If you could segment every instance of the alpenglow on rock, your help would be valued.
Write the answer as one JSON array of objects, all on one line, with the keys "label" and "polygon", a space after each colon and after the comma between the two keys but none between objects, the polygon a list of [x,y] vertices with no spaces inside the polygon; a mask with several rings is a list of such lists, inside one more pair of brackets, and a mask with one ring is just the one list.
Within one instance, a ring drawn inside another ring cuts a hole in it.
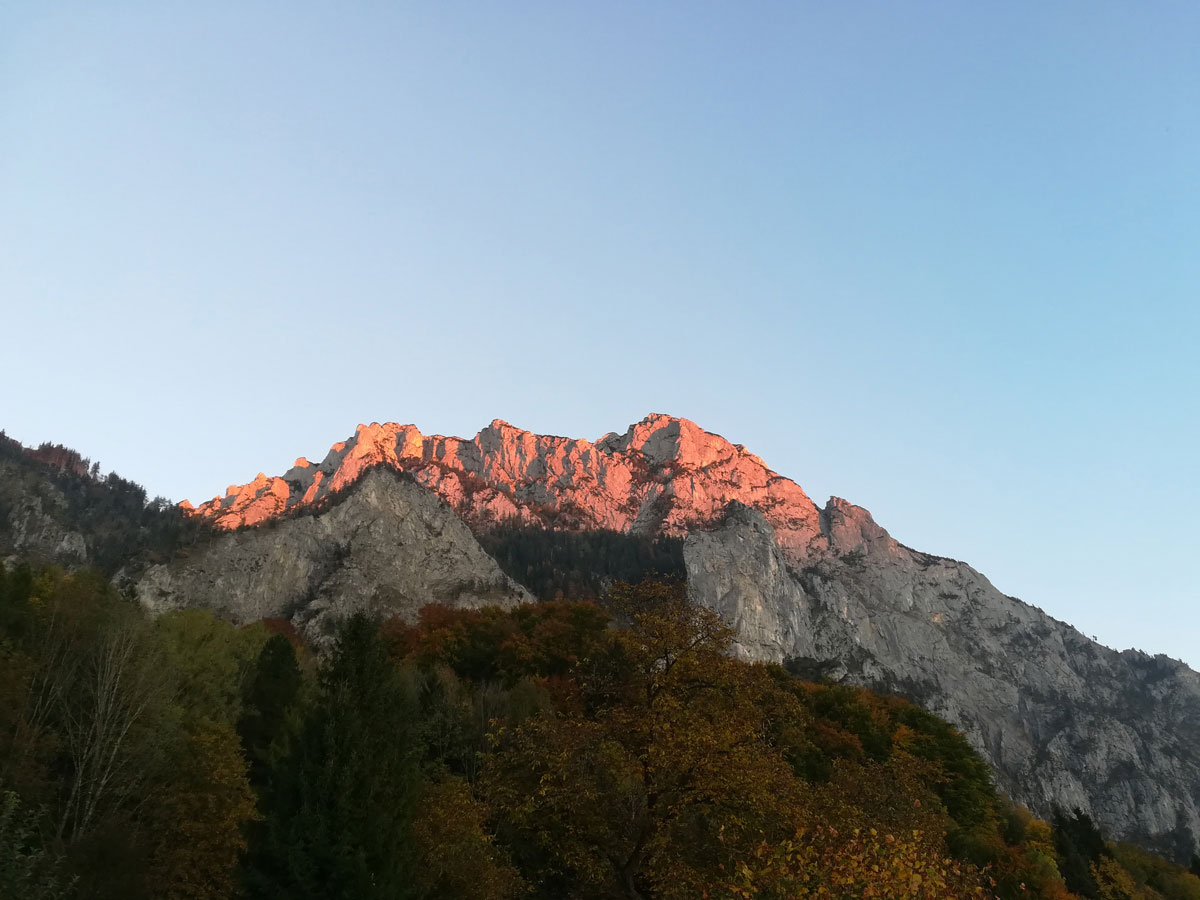
[{"label": "alpenglow on rock", "polygon": [[288,472],[273,478],[261,473],[249,484],[229,487],[225,496],[201,504],[194,512],[225,528],[252,525],[317,501],[353,482],[370,467],[383,466],[411,473],[419,483],[435,491],[474,528],[511,519],[573,530],[604,529],[683,536],[694,526],[711,522],[734,500],[762,509],[786,546],[800,548],[820,536],[817,508],[798,485],[772,471],[756,456],[685,419],[655,414],[630,427],[624,435],[610,434],[594,442],[533,434],[496,419],[473,439],[422,435],[413,425],[360,425],[352,437],[333,446],[319,465],[300,457]]},{"label": "alpenglow on rock", "polygon": [[[785,661],[806,674],[901,692],[962,728],[995,768],[1001,788],[1045,816],[1055,806],[1088,810],[1114,837],[1138,840],[1187,858],[1200,835],[1200,676],[1175,660],[1107,649],[1033,607],[1001,593],[969,565],[911,550],[892,539],[863,509],[835,498],[820,510],[797,484],[772,471],[754,454],[684,419],[652,414],[624,432],[590,441],[532,434],[497,420],[472,439],[422,435],[413,425],[363,425],[316,465],[302,458],[282,477],[260,477],[200,506],[194,513],[230,530],[300,511],[343,489],[375,466],[399,470],[441,497],[477,533],[505,520],[568,530],[610,529],[634,533],[686,536],[685,559],[691,595],[720,613],[739,630],[739,652],[751,659]],[[371,584],[385,544],[358,553],[357,584]],[[169,572],[173,585],[192,576]],[[405,576],[389,582],[399,591]]]}]

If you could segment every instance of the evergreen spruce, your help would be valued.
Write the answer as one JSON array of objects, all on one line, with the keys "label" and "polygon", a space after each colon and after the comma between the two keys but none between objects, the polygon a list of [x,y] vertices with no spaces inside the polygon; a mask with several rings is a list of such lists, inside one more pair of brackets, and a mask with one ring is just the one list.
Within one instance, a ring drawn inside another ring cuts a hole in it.
[{"label": "evergreen spruce", "polygon": [[319,674],[319,695],[266,797],[267,822],[258,849],[252,849],[247,887],[249,896],[352,900],[403,900],[414,896],[414,851],[411,824],[419,774],[416,705],[380,639],[377,623],[360,614],[343,623],[335,647]]}]

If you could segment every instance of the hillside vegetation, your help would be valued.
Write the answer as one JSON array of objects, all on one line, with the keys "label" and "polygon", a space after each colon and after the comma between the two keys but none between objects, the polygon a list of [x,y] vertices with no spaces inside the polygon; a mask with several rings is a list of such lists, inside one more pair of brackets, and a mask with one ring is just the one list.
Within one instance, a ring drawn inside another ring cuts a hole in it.
[{"label": "hillside vegetation", "polygon": [[101,474],[100,464],[63,445],[44,443],[36,448],[27,448],[0,431],[0,559],[11,553],[32,561],[91,566],[110,577],[127,564],[163,561],[182,548],[195,545],[211,536],[210,524],[189,515],[163,497],[148,498],[144,487],[113,472]]},{"label": "hillside vegetation", "polygon": [[1082,814],[1043,823],[995,793],[986,767],[952,727],[902,700],[852,688],[805,683],[778,667],[744,664],[726,654],[732,634],[710,613],[690,605],[678,583],[614,585],[605,605],[553,602],[506,611],[426,608],[416,625],[353,618],[343,624],[334,650],[317,661],[287,630],[265,623],[238,630],[199,611],[150,618],[97,575],[18,565],[0,576],[0,897],[48,898],[617,898],[1001,897],[1200,898],[1200,879],[1132,847],[1108,845]]}]

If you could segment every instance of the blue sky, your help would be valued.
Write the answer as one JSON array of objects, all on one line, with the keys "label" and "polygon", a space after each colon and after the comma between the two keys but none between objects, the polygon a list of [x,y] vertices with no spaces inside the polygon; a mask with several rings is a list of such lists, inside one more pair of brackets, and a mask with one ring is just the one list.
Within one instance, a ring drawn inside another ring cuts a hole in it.
[{"label": "blue sky", "polygon": [[5,323],[0,425],[22,442],[61,441],[172,499],[201,500],[344,439],[359,421],[411,421],[427,432],[472,434],[496,416],[532,430],[594,438],[656,411],[682,415],[749,447],[821,502],[832,493],[867,507],[903,543],[969,561],[1001,587],[1117,647],[1135,646],[1200,663],[1200,591],[1196,589],[1200,339],[1200,6],[1190,2],[1088,3],[362,3],[20,3],[0,5],[0,301]]}]

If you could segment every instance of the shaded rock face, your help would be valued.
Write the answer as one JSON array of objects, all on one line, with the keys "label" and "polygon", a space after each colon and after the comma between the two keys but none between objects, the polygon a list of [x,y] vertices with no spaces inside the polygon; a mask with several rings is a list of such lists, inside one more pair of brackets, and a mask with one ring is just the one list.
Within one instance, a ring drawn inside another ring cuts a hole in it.
[{"label": "shaded rock face", "polygon": [[464,523],[435,495],[399,474],[380,469],[367,473],[340,497],[314,514],[290,517],[268,526],[223,535],[190,557],[147,569],[136,584],[136,594],[144,605],[157,612],[175,608],[204,607],[239,624],[274,617],[289,619],[312,641],[323,643],[336,619],[358,610],[413,620],[421,607],[432,602],[458,607],[509,606],[531,599],[526,591],[501,572],[495,561],[484,552]]},{"label": "shaded rock face", "polygon": [[32,495],[21,496],[9,509],[6,522],[0,524],[6,534],[12,560],[26,558],[51,560],[67,566],[78,566],[88,563],[88,548],[83,534],[65,523],[67,503],[51,485],[43,488],[44,496]]},{"label": "shaded rock face", "polygon": [[82,459],[70,451],[61,450],[61,459],[57,448],[28,449],[0,432],[0,560],[10,563],[23,559],[39,562],[52,562],[71,567],[90,563],[87,537],[74,522],[68,498],[49,476],[50,472],[68,468],[76,478],[88,478],[86,466],[80,475],[75,464],[82,465]]},{"label": "shaded rock face", "polygon": [[738,627],[740,655],[753,660],[784,661],[811,677],[826,677],[902,693],[962,728],[976,747],[994,766],[1000,788],[1045,816],[1055,806],[1084,808],[1115,837],[1137,840],[1187,859],[1200,835],[1200,675],[1175,660],[1107,649],[1035,608],[1003,594],[967,564],[914,552],[891,539],[862,509],[834,499],[821,515],[828,551],[793,561],[779,545],[764,515],[743,506],[732,506],[720,527],[691,534],[684,549],[690,593]]}]

